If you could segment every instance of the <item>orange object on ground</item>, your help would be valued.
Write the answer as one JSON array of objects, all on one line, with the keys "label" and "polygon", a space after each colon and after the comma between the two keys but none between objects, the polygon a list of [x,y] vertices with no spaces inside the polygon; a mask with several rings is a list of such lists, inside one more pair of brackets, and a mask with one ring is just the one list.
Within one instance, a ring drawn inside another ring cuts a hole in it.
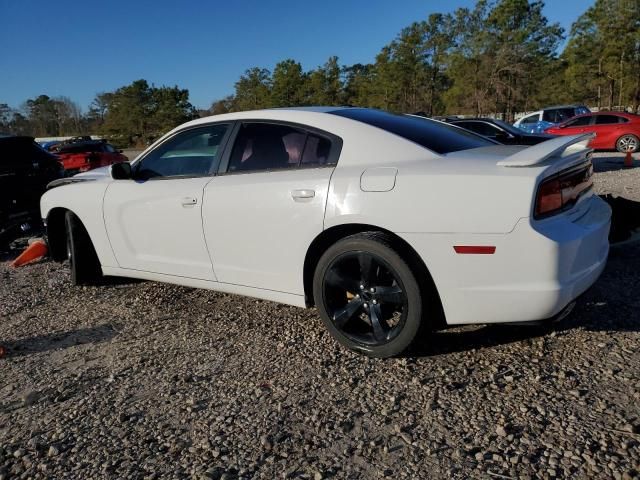
[{"label": "orange object on ground", "polygon": [[633,159],[632,155],[631,150],[627,150],[624,162],[624,166],[627,167],[632,167],[633,165]]},{"label": "orange object on ground", "polygon": [[48,253],[48,247],[44,241],[38,240],[29,245],[22,254],[12,262],[11,266],[18,267],[30,262],[34,261],[43,257]]}]

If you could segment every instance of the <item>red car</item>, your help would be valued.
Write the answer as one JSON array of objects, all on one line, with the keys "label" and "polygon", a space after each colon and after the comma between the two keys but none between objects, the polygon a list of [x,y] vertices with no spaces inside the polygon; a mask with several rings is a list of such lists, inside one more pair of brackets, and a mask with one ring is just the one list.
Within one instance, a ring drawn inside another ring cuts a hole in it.
[{"label": "red car", "polygon": [[546,129],[545,133],[557,135],[572,135],[584,133],[595,133],[596,137],[591,141],[590,146],[597,150],[617,150],[621,152],[637,152],[640,148],[640,115],[617,112],[601,112],[581,115],[572,118],[556,126]]},{"label": "red car", "polygon": [[67,176],[120,162],[128,161],[127,157],[117,150],[112,145],[101,140],[92,140],[80,139],[63,142],[51,148],[52,152],[56,154],[63,165]]}]

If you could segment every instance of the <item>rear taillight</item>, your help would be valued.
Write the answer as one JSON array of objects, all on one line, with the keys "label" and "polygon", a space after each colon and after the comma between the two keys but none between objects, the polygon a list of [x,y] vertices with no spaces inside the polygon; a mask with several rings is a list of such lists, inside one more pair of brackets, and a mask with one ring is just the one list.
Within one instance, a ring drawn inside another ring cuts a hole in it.
[{"label": "rear taillight", "polygon": [[539,186],[536,197],[534,217],[536,219],[544,218],[553,215],[570,208],[575,204],[581,196],[592,188],[593,183],[592,179],[593,169],[591,161],[545,179]]}]

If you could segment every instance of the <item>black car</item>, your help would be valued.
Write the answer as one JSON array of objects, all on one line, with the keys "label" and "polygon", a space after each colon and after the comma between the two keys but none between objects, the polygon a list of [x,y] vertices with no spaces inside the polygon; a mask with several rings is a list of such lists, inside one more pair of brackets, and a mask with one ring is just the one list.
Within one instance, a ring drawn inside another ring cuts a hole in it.
[{"label": "black car", "polygon": [[48,183],[63,176],[63,168],[56,156],[44,150],[35,142],[33,137],[23,136],[5,136],[0,138],[0,245],[8,240],[22,227],[35,226],[40,223],[39,204],[40,197],[45,191]]},{"label": "black car", "polygon": [[496,141],[502,144],[511,145],[534,145],[545,141],[555,137],[554,135],[539,133],[528,133],[521,130],[514,126],[500,120],[488,118],[446,118],[447,122]]}]

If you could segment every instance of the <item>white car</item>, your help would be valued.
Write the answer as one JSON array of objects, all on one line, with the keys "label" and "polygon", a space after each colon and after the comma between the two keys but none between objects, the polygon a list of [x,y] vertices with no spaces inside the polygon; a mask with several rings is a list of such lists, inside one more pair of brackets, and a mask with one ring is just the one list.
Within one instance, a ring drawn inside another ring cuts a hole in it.
[{"label": "white car", "polygon": [[530,113],[519,119],[514,124],[514,126],[528,133],[542,133],[547,129],[563,122],[575,116],[590,113],[590,111],[585,105],[563,105],[559,106],[548,107],[542,110]]},{"label": "white car", "polygon": [[316,306],[330,333],[345,346],[371,356],[388,357],[404,351],[421,331],[445,325],[505,322],[529,322],[561,315],[571,303],[597,279],[607,262],[610,207],[592,192],[590,135],[556,138],[532,147],[503,146],[443,122],[361,108],[314,108],[265,110],[219,115],[191,121],[165,135],[130,164],[118,164],[57,181],[40,200],[52,258],[61,261],[69,257],[73,283],[90,283],[102,275],[132,277],[249,296],[304,307]]}]

